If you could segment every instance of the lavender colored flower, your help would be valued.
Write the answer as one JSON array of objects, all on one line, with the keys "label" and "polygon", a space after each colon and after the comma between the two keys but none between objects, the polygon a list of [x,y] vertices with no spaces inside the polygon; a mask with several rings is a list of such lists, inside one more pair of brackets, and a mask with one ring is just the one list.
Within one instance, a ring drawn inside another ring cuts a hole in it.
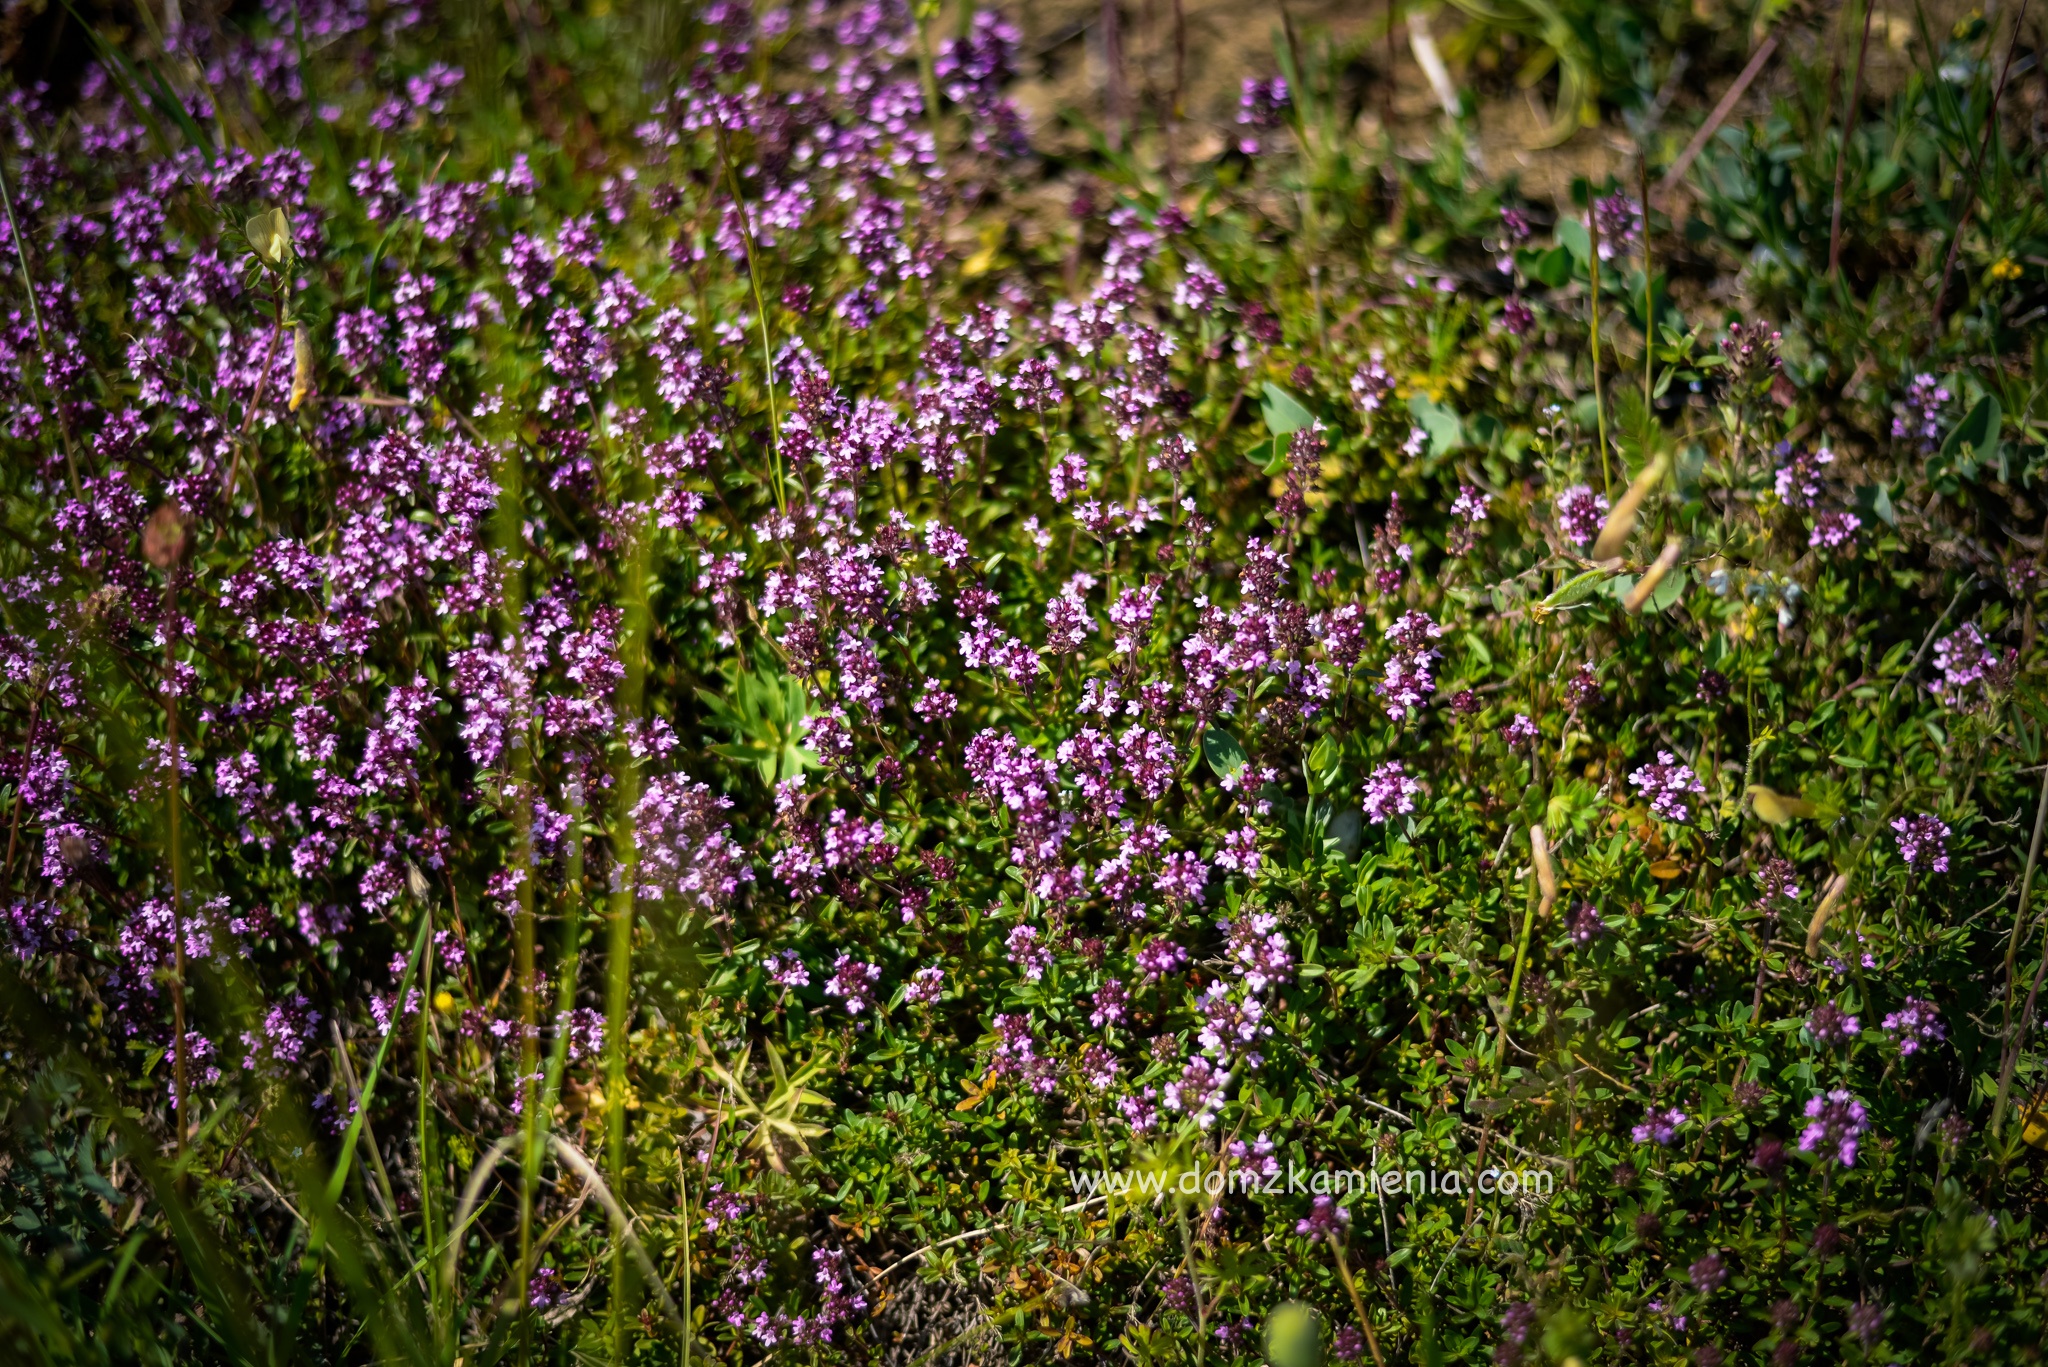
[{"label": "lavender colored flower", "polygon": [[755,878],[746,856],[731,835],[724,814],[733,804],[685,774],[678,773],[654,777],[634,810],[639,846],[640,897],[651,901],[668,895],[710,913],[729,905],[741,887]]},{"label": "lavender colored flower", "polygon": [[1687,795],[1702,795],[1707,791],[1691,768],[1680,764],[1670,752],[1660,750],[1655,763],[1641,766],[1629,775],[1628,783],[1642,791],[1655,815],[1664,820],[1676,823],[1686,823],[1692,815]]},{"label": "lavender colored flower", "polygon": [[1178,943],[1161,938],[1152,940],[1138,950],[1135,956],[1136,965],[1150,982],[1180,971],[1188,962],[1188,952]]},{"label": "lavender colored flower", "polygon": [[1038,929],[1029,925],[1020,924],[1012,929],[1006,940],[1006,954],[1009,960],[1017,966],[1027,981],[1038,982],[1052,964],[1054,956],[1050,947],[1041,943]]},{"label": "lavender colored flower", "polygon": [[1636,1144],[1651,1143],[1666,1147],[1672,1143],[1678,1131],[1687,1121],[1687,1115],[1676,1108],[1651,1108],[1646,1112],[1645,1119],[1632,1129],[1632,1139]]},{"label": "lavender colored flower", "polygon": [[1369,417],[1379,411],[1393,394],[1395,383],[1390,373],[1385,367],[1382,356],[1376,352],[1354,373],[1349,386],[1355,402],[1361,411]]},{"label": "lavender colored flower", "polygon": [[1954,394],[1933,375],[1925,372],[1913,376],[1902,401],[1894,405],[1894,418],[1891,430],[1895,439],[1916,441],[1922,452],[1933,452],[1943,439],[1944,411]]},{"label": "lavender colored flower", "polygon": [[1590,547],[1604,525],[1609,509],[1609,501],[1586,484],[1568,486],[1557,496],[1553,505],[1559,529],[1570,543],[1579,548]]},{"label": "lavender colored flower", "polygon": [[1309,1215],[1297,1221],[1295,1233],[1317,1239],[1329,1238],[1340,1234],[1350,1225],[1351,1217],[1347,1208],[1337,1205],[1331,1196],[1320,1195],[1313,1198]]},{"label": "lavender colored flower", "polygon": [[1829,551],[1854,550],[1856,535],[1863,523],[1856,514],[1846,511],[1828,511],[1817,514],[1809,539],[1809,547]]},{"label": "lavender colored flower", "polygon": [[1806,1032],[1818,1047],[1828,1048],[1843,1044],[1861,1032],[1861,1026],[1857,1017],[1843,1012],[1831,999],[1815,1009],[1806,1022]]},{"label": "lavender colored flower", "polygon": [[1801,1152],[1821,1152],[1831,1155],[1843,1166],[1853,1166],[1856,1160],[1860,1137],[1868,1129],[1868,1114],[1863,1104],[1844,1089],[1836,1088],[1824,1093],[1816,1093],[1808,1102],[1804,1112],[1809,1122],[1801,1134],[1798,1145]]},{"label": "lavender colored flower", "polygon": [[936,966],[927,966],[916,971],[905,989],[906,1000],[918,1005],[931,1005],[938,1001],[943,990],[945,977],[943,968]]},{"label": "lavender colored flower", "polygon": [[1247,155],[1258,152],[1260,144],[1256,134],[1278,128],[1291,104],[1289,88],[1283,77],[1276,76],[1264,79],[1248,78],[1243,80],[1236,122],[1254,136],[1241,137],[1237,146]]},{"label": "lavender colored flower", "polygon": [[1593,216],[1599,232],[1599,255],[1603,261],[1630,254],[1641,240],[1643,225],[1642,208],[1638,201],[1624,194],[1618,193],[1595,200]]},{"label": "lavender colored flower", "polygon": [[1120,1071],[1120,1064],[1113,1054],[1102,1045],[1092,1043],[1084,1047],[1079,1063],[1079,1070],[1083,1081],[1092,1088],[1099,1091],[1112,1087]]},{"label": "lavender colored flower", "polygon": [[1051,1062],[1038,1053],[1038,1045],[1027,1015],[999,1014],[994,1019],[997,1042],[991,1060],[991,1072],[997,1076],[1013,1076],[1022,1081],[1036,1094],[1049,1095],[1058,1088]]},{"label": "lavender colored flower", "polygon": [[1294,962],[1288,942],[1279,928],[1279,916],[1271,911],[1247,908],[1237,917],[1224,919],[1218,923],[1226,936],[1228,956],[1254,993],[1263,993],[1271,985],[1284,982],[1291,976]]},{"label": "lavender colored flower", "polygon": [[1802,894],[1797,882],[1797,869],[1784,858],[1773,857],[1762,864],[1755,875],[1759,891],[1758,907],[1768,916],[1776,917],[1792,902],[1796,901]]},{"label": "lavender colored flower", "polygon": [[1945,1040],[1945,1029],[1934,1003],[1908,995],[1899,1010],[1886,1015],[1882,1027],[1897,1040],[1901,1055],[1909,1056],[1919,1051],[1923,1044]]},{"label": "lavender colored flower", "polygon": [[1167,1109],[1179,1112],[1195,1120],[1200,1128],[1206,1130],[1212,1126],[1223,1103],[1225,1091],[1232,1075],[1228,1070],[1217,1068],[1208,1058],[1196,1057],[1186,1063],[1179,1077],[1168,1082],[1164,1088],[1162,1100]]},{"label": "lavender colored flower", "polygon": [[953,694],[934,684],[927,683],[924,691],[912,708],[918,716],[930,725],[941,725],[952,717],[957,708],[957,700]]},{"label": "lavender colored flower", "polygon": [[1535,1334],[1538,1320],[1537,1308],[1533,1303],[1525,1301],[1511,1304],[1503,1311],[1501,1319],[1501,1342],[1495,1353],[1495,1361],[1505,1367],[1521,1361]]},{"label": "lavender colored flower", "polygon": [[1891,826],[1895,833],[1899,856],[1909,869],[1924,868],[1936,873],[1947,873],[1949,866],[1946,844],[1951,829],[1931,814],[1923,814],[1893,819]]},{"label": "lavender colored flower", "polygon": [[878,1010],[874,990],[881,977],[881,970],[877,965],[854,959],[852,955],[841,953],[835,962],[833,975],[827,982],[824,990],[828,996],[839,998],[850,1015],[857,1017],[866,1012]]},{"label": "lavender colored flower", "polygon": [[1504,741],[1511,747],[1532,744],[1540,739],[1540,733],[1533,720],[1525,714],[1517,713],[1510,721],[1501,727],[1500,733]]},{"label": "lavender colored flower", "polygon": [[1454,524],[1447,546],[1448,553],[1455,556],[1469,555],[1476,546],[1480,527],[1487,519],[1491,496],[1469,485],[1462,485],[1450,511]]},{"label": "lavender colored flower", "polygon": [[566,1296],[566,1289],[557,1271],[550,1266],[543,1266],[535,1271],[529,1281],[528,1300],[530,1308],[540,1311],[549,1310],[562,1303]]},{"label": "lavender colored flower", "polygon": [[1848,1324],[1850,1332],[1856,1336],[1867,1351],[1875,1346],[1882,1333],[1886,1312],[1883,1305],[1860,1299],[1849,1309]]},{"label": "lavender colored flower", "polygon": [[1934,646],[1932,663],[1940,678],[1928,684],[1929,691],[1948,706],[1960,706],[1971,689],[1983,688],[1993,676],[2000,663],[1999,654],[1989,646],[1976,623],[1964,623],[1955,631],[1939,639]]},{"label": "lavender colored flower", "polygon": [[1710,1250],[1688,1268],[1688,1277],[1696,1291],[1703,1295],[1711,1294],[1726,1284],[1729,1274],[1726,1264],[1718,1252]]},{"label": "lavender colored flower", "polygon": [[1385,666],[1382,681],[1374,687],[1390,717],[1397,722],[1412,719],[1437,688],[1432,669],[1442,653],[1431,643],[1442,638],[1442,628],[1421,612],[1409,611],[1387,629],[1384,637],[1396,647]]},{"label": "lavender colored flower", "polygon": [[1574,944],[1580,947],[1588,945],[1607,928],[1598,911],[1590,903],[1580,902],[1567,918],[1567,931]]},{"label": "lavender colored flower", "polygon": [[1408,775],[1401,761],[1386,761],[1377,766],[1369,778],[1360,798],[1366,817],[1377,824],[1384,824],[1395,815],[1411,813],[1415,808],[1415,799],[1423,792],[1420,781]]},{"label": "lavender colored flower", "polygon": [[1089,1016],[1090,1024],[1097,1028],[1105,1028],[1119,1023],[1125,1018],[1129,1005],[1129,992],[1119,978],[1106,978],[1102,985],[1093,995],[1093,1008]]},{"label": "lavender colored flower", "polygon": [[780,988],[809,988],[811,984],[811,969],[807,969],[795,949],[783,949],[769,956],[762,964],[768,971],[768,981]]}]

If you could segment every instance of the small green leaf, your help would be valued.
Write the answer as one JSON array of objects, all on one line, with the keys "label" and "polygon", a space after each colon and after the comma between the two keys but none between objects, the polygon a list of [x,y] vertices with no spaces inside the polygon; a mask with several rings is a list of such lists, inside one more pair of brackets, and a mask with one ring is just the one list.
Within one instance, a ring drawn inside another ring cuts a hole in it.
[{"label": "small green leaf", "polygon": [[1690,571],[1680,568],[1670,571],[1651,593],[1645,607],[1648,612],[1662,612],[1679,600],[1690,581]]},{"label": "small green leaf", "polygon": [[1888,488],[1885,484],[1862,486],[1856,490],[1856,501],[1860,510],[1890,526],[1896,527],[1896,514]]},{"label": "small green leaf", "polygon": [[1556,236],[1559,242],[1569,253],[1579,266],[1584,267],[1592,260],[1593,254],[1590,235],[1585,224],[1577,218],[1565,217],[1559,220],[1556,229]]},{"label": "small green leaf", "polygon": [[1976,403],[1948,434],[1941,447],[1941,455],[1951,460],[1962,459],[1965,446],[1975,459],[1984,459],[1990,455],[1997,442],[2002,420],[2001,408],[1997,399],[1987,394]]},{"label": "small green leaf", "polygon": [[1439,404],[1422,394],[1411,396],[1409,407],[1416,423],[1428,433],[1430,440],[1430,454],[1439,456],[1460,448],[1466,444],[1463,422],[1454,410]]},{"label": "small green leaf", "polygon": [[1571,276],[1572,255],[1565,247],[1557,246],[1538,252],[1531,252],[1524,265],[1524,269],[1532,279],[1549,288],[1560,288],[1568,282]]},{"label": "small green leaf", "polygon": [[1310,427],[1314,420],[1313,414],[1294,397],[1271,382],[1264,384],[1264,399],[1262,403],[1262,415],[1267,429],[1277,437],[1289,435],[1296,431]]},{"label": "small green leaf", "polygon": [[1204,733],[1202,744],[1203,754],[1212,770],[1220,777],[1233,778],[1249,763],[1247,754],[1238,740],[1226,731],[1212,727]]}]

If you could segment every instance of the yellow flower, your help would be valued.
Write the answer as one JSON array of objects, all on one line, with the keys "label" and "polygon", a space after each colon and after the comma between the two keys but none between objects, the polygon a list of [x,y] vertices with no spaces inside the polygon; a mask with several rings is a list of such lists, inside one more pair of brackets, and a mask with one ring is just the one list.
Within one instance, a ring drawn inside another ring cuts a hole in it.
[{"label": "yellow flower", "polygon": [[274,206],[267,211],[250,217],[245,224],[245,234],[252,249],[264,263],[274,268],[280,268],[293,251],[290,222],[281,208]]},{"label": "yellow flower", "polygon": [[2008,281],[2020,278],[2023,273],[2023,268],[2009,257],[2002,257],[1989,268],[1989,276],[1996,281]]}]

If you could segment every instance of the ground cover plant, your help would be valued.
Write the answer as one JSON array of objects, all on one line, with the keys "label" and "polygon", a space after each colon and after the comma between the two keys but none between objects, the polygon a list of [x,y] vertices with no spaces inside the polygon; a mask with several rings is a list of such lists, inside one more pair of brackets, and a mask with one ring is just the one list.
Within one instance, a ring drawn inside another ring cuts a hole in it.
[{"label": "ground cover plant", "polygon": [[[1190,164],[1165,109],[1055,156],[1011,96],[1027,55],[1000,13],[894,5],[377,7],[272,2],[228,17],[147,10],[95,27],[79,79],[8,93],[0,171],[5,543],[0,543],[0,939],[0,1344],[30,1362],[1628,1362],[2037,1360],[2048,1290],[2040,1201],[2043,751],[2040,77],[2026,11],[1918,30],[1919,75],[1883,91],[1850,78],[1862,16],[1586,11],[1584,27],[1643,35],[1636,60],[1571,78],[1590,111],[1636,129],[1636,163],[1553,204],[1479,172],[1448,115],[1431,160],[1358,138],[1364,49],[1281,24],[1215,155]],[[1722,87],[1666,130],[1675,33],[1728,32],[1734,68],[1771,29],[1797,74],[1685,151]],[[1527,15],[1480,14],[1451,52],[1530,61]]]}]

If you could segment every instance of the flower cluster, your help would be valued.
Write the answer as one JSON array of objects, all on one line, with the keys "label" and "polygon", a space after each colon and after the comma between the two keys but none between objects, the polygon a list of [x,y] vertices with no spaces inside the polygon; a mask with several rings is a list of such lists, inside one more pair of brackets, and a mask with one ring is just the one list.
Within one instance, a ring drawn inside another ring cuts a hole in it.
[{"label": "flower cluster", "polygon": [[1659,818],[1676,823],[1684,823],[1690,820],[1691,812],[1688,797],[1705,794],[1706,789],[1692,768],[1679,763],[1670,752],[1660,750],[1654,763],[1641,766],[1629,774],[1629,785],[1639,789],[1650,804],[1651,811]]}]

